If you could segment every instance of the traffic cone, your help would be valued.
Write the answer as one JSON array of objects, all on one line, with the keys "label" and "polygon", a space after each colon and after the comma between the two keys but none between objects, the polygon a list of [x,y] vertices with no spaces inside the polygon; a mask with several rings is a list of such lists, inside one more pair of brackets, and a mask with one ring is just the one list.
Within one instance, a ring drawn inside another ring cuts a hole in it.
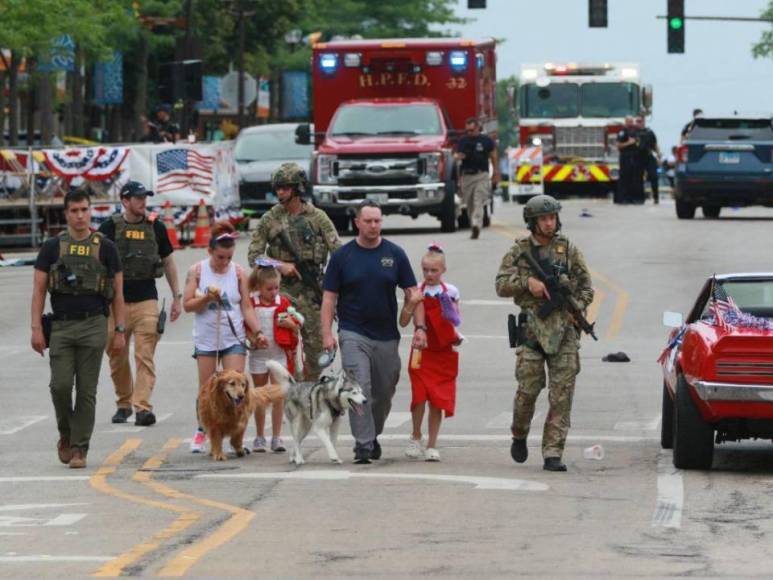
[{"label": "traffic cone", "polygon": [[211,232],[209,218],[206,206],[204,200],[200,199],[193,242],[192,247],[197,248],[203,248],[208,247],[211,237]]},{"label": "traffic cone", "polygon": [[172,209],[171,201],[167,200],[164,204],[164,215],[163,220],[165,224],[169,241],[173,249],[176,250],[183,249],[183,246],[180,244],[175,225]]}]

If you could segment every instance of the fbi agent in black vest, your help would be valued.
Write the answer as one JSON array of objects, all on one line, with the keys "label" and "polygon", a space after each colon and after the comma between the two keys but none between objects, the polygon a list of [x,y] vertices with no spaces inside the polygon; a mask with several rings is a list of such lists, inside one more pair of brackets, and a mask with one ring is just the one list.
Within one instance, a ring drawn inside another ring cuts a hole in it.
[{"label": "fbi agent in black vest", "polygon": [[[124,324],[123,275],[116,246],[101,234],[90,230],[91,210],[89,195],[82,191],[71,191],[63,198],[67,230],[43,243],[35,264],[31,313],[31,347],[42,356],[46,347],[46,338],[43,331],[43,312],[47,289],[50,293],[53,316],[49,345],[51,375],[50,386],[60,438],[57,445],[59,460],[73,468],[84,468],[95,419],[96,393],[103,352],[107,343],[108,309],[112,307],[112,320],[116,321],[110,349],[118,351],[125,347]],[[72,397],[73,384],[75,388],[75,401],[73,406]]]},{"label": "fbi agent in black vest", "polygon": [[[123,265],[124,281],[123,289],[126,306],[126,345],[121,351],[109,353],[111,374],[115,389],[117,409],[112,418],[112,423],[125,423],[135,409],[135,424],[139,426],[149,426],[157,422],[150,401],[156,379],[154,356],[157,343],[160,338],[158,296],[155,279],[165,275],[173,297],[170,318],[173,323],[181,313],[181,296],[176,265],[172,254],[173,250],[163,223],[152,214],[146,215],[146,199],[154,194],[138,182],[130,181],[119,191],[124,213],[115,215],[100,226],[99,231],[116,244]],[[133,378],[129,358],[129,344],[133,335],[134,341],[135,374]]]}]

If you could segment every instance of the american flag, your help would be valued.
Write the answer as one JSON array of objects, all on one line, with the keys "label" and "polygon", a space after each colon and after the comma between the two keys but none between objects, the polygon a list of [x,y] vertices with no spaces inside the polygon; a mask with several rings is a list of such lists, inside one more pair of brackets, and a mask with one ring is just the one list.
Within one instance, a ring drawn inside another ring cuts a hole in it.
[{"label": "american flag", "polygon": [[708,309],[714,318],[716,325],[724,329],[728,329],[732,323],[732,319],[739,313],[739,309],[731,297],[728,296],[723,286],[714,279],[712,282],[711,296]]},{"label": "american flag", "polygon": [[164,193],[185,188],[189,188],[200,193],[207,194],[212,193],[214,157],[201,154],[191,149],[170,149],[158,153],[156,159],[159,178],[156,189],[158,193]]}]

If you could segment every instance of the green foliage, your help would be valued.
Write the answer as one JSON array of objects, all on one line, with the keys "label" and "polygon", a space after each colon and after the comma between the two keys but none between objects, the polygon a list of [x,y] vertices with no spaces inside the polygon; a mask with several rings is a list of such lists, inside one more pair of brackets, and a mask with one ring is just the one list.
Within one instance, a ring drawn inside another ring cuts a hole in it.
[{"label": "green foliage", "polygon": [[[499,142],[500,154],[506,147],[517,144],[518,137],[515,131],[516,118],[514,101],[517,97],[519,82],[517,76],[511,76],[504,79],[498,80],[496,84],[495,94],[499,133]],[[512,93],[512,101],[510,96]]]},{"label": "green foliage", "polygon": [[[769,57],[773,58],[773,23],[771,29],[767,30],[762,33],[760,41],[753,46],[752,53],[755,58]],[[761,17],[773,21],[773,0],[771,0],[767,9],[762,12]]]}]

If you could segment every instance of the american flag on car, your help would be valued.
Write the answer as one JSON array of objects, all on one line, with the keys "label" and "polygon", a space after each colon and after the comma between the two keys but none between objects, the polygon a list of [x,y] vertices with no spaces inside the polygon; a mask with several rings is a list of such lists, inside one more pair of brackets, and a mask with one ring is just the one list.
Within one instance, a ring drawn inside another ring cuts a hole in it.
[{"label": "american flag on car", "polygon": [[739,311],[732,298],[728,296],[723,286],[715,279],[712,281],[711,296],[708,309],[714,318],[715,324],[724,329],[729,328],[732,324],[731,320]]},{"label": "american flag on car", "polygon": [[178,149],[170,149],[159,152],[156,157],[157,173],[159,177],[156,186],[157,193],[163,193],[183,189],[189,189],[204,194],[213,194],[213,171],[214,157],[202,154],[194,150],[180,148]]}]

